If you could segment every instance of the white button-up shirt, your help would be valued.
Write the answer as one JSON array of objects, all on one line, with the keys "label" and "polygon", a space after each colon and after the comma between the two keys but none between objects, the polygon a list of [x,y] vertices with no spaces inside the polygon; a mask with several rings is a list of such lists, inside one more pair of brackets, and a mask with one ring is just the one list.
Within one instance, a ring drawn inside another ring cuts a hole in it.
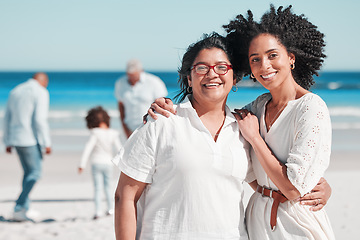
[{"label": "white button-up shirt", "polygon": [[236,120],[228,108],[226,106],[226,119],[216,142],[201,121],[189,100],[185,99],[183,103],[177,104],[177,114],[167,118],[159,115],[159,119],[155,121],[150,119],[148,123],[135,131],[128,140],[125,146],[114,159],[123,173],[138,181],[149,183],[143,193],[144,201],[143,212],[141,228],[140,239],[248,239],[244,221],[244,212],[242,200],[243,194],[243,184],[249,167],[248,152],[249,145],[240,134]]},{"label": "white button-up shirt", "polygon": [[47,121],[49,105],[49,94],[46,88],[42,87],[35,79],[29,79],[29,80],[17,86],[10,92],[4,118],[4,134],[3,138],[5,146],[19,146],[23,147],[32,146],[39,144],[43,147],[50,147],[51,145],[48,122]]},{"label": "white button-up shirt", "polygon": [[133,86],[129,84],[127,76],[120,78],[115,84],[115,96],[118,101],[124,103],[125,113],[125,117],[124,121],[129,128],[129,129],[133,131],[144,123],[142,121],[143,116],[147,113],[148,108],[155,99],[161,97],[166,97],[168,93],[165,85],[160,78],[152,74],[142,72],[140,75],[140,80]]}]

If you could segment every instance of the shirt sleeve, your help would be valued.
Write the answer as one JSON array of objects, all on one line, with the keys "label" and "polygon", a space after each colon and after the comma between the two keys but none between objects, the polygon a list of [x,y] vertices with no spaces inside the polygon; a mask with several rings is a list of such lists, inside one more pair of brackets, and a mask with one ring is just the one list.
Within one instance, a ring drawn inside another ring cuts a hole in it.
[{"label": "shirt sleeve", "polygon": [[311,191],[316,185],[321,177],[322,177],[330,162],[331,134],[331,124],[329,112],[325,104],[320,97],[314,95],[310,98],[305,100],[299,109],[295,128],[295,138],[286,164],[288,177],[291,182],[298,190],[302,196]]},{"label": "shirt sleeve", "polygon": [[245,181],[248,183],[250,183],[256,180],[256,178],[254,170],[252,166],[251,154],[250,153],[251,146],[244,138],[244,148],[246,153],[248,165],[247,173],[246,174]]},{"label": "shirt sleeve", "polygon": [[155,127],[156,123],[151,119],[147,124],[135,130],[131,136],[127,141],[125,145],[119,152],[113,160],[114,163],[119,167],[120,171],[124,173],[128,176],[138,181],[146,183],[152,183],[152,176],[155,171],[155,165],[156,141],[156,134]]},{"label": "shirt sleeve", "polygon": [[81,168],[85,169],[86,165],[93,150],[96,144],[96,136],[93,134],[91,134],[91,135],[85,146],[84,150],[82,154],[81,160],[79,166]]},{"label": "shirt sleeve", "polygon": [[121,78],[119,79],[115,82],[115,84],[114,95],[118,102],[124,101],[122,100],[121,91],[121,80],[123,78]]},{"label": "shirt sleeve", "polygon": [[38,142],[39,142],[40,146],[46,147],[50,147],[51,145],[50,132],[48,122],[49,100],[49,94],[47,90],[40,92],[39,97],[37,100],[35,111],[34,119],[34,123],[36,128]]},{"label": "shirt sleeve", "polygon": [[4,118],[4,128],[3,135],[3,141],[6,147],[9,146],[9,138],[10,122],[11,114],[9,110],[9,103],[7,103]]}]

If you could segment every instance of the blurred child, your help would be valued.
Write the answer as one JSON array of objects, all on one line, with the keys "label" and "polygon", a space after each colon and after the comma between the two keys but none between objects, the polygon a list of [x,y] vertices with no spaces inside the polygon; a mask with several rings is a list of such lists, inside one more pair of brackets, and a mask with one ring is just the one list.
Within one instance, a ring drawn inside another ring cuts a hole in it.
[{"label": "blurred child", "polygon": [[86,118],[87,126],[90,130],[91,134],[83,152],[79,168],[78,169],[79,174],[81,174],[85,168],[88,160],[90,159],[91,163],[94,186],[94,195],[95,211],[94,220],[98,219],[101,215],[101,195],[102,187],[101,181],[103,181],[103,188],[105,193],[107,204],[107,208],[106,215],[110,215],[113,214],[113,190],[110,185],[113,169],[113,164],[111,160],[114,154],[114,146],[117,152],[122,147],[119,138],[119,134],[116,130],[110,129],[110,118],[107,112],[100,106],[89,110]]}]

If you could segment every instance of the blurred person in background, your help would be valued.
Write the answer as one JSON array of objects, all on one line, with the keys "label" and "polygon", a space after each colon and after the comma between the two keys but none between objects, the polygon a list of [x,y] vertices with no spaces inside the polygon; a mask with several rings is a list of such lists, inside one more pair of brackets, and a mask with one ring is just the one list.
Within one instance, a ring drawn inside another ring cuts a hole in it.
[{"label": "blurred person in background", "polygon": [[108,216],[113,214],[113,192],[110,184],[113,171],[113,164],[111,161],[116,151],[119,151],[122,146],[119,137],[119,133],[115,130],[110,128],[110,116],[101,106],[89,109],[86,119],[87,126],[90,131],[90,137],[84,149],[78,170],[79,174],[81,174],[85,168],[88,161],[90,158],[94,188],[94,192],[95,214],[93,218],[95,220],[99,218],[102,214],[101,207],[101,192],[104,190],[107,206],[107,210],[104,214]]},{"label": "blurred person in background", "polygon": [[125,133],[128,138],[135,129],[142,125],[143,116],[147,111],[148,106],[158,97],[165,97],[168,93],[165,85],[160,78],[152,74],[143,71],[142,63],[138,59],[133,59],[128,61],[126,70],[127,74],[116,81],[115,86],[115,96],[118,102],[118,110],[119,108],[121,122]]},{"label": "blurred person in background", "polygon": [[38,214],[33,211],[29,211],[30,200],[29,195],[35,184],[41,176],[42,170],[42,149],[45,149],[46,154],[51,154],[51,143],[48,123],[49,99],[49,93],[47,89],[48,83],[48,76],[44,73],[40,72],[35,74],[32,78],[25,82],[18,85],[11,91],[9,95],[4,118],[4,134],[3,138],[7,153],[11,153],[14,147],[20,159],[24,172],[22,184],[22,191],[16,202],[13,215],[13,221],[25,221],[30,220]]}]

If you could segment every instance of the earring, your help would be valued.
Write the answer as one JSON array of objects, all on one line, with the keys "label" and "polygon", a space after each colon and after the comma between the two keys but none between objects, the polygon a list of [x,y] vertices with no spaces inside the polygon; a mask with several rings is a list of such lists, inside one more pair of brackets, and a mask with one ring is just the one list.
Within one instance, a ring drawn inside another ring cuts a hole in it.
[{"label": "earring", "polygon": [[[238,89],[238,86],[236,84],[232,86],[232,90],[233,92],[237,92]],[[234,87],[236,87],[234,88]],[[234,90],[235,89],[235,90]]]},{"label": "earring", "polygon": [[192,89],[189,85],[187,88],[187,93],[190,93],[188,94],[192,93]]},{"label": "earring", "polygon": [[252,79],[256,79],[254,75],[253,74],[252,72],[250,75],[251,80]]},{"label": "earring", "polygon": [[290,65],[290,67],[292,70],[295,69],[295,63],[294,63]]}]

